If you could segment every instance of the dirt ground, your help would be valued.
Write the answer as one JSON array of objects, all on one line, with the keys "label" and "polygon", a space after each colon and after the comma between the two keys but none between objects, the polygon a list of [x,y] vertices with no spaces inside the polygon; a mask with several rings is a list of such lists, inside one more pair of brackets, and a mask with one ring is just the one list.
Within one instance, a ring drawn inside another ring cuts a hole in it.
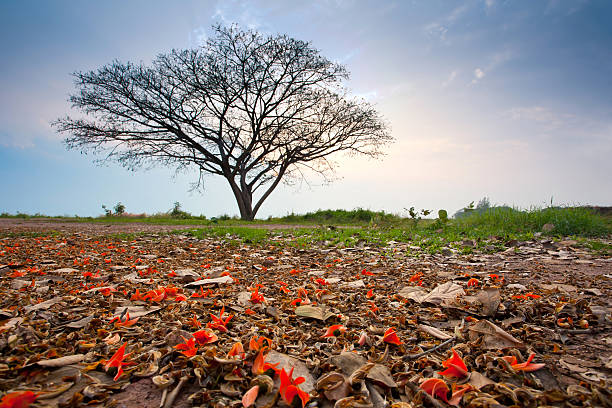
[{"label": "dirt ground", "polygon": [[[178,288],[192,299],[188,310],[185,302],[169,305],[155,315],[145,316],[134,331],[117,330],[118,335],[134,340],[150,332],[155,346],[171,351],[178,333],[185,333],[187,310],[207,319],[209,309],[223,305],[236,314],[229,333],[246,344],[255,327],[275,341],[276,350],[306,363],[306,383],[319,406],[333,406],[321,390],[314,390],[314,381],[336,366],[329,362],[354,346],[360,330],[374,340],[388,326],[396,326],[403,345],[385,352],[385,342],[369,340],[370,350],[354,350],[385,365],[393,379],[380,392],[388,398],[416,402],[408,387],[398,389],[410,372],[411,378],[426,378],[448,353],[449,348],[430,353],[427,349],[455,331],[455,347],[463,353],[468,366],[498,382],[543,393],[536,405],[581,406],[606,406],[612,379],[612,258],[600,258],[569,240],[554,242],[545,239],[507,243],[506,251],[495,253],[430,255],[407,243],[391,243],[385,248],[358,246],[354,248],[318,247],[309,248],[250,246],[233,247],[216,240],[200,240],[184,235],[154,235],[160,232],[195,228],[187,225],[77,223],[0,219],[0,234],[58,230],[61,238],[1,238],[0,242],[5,248],[0,264],[5,291],[0,322],[0,348],[4,348],[0,362],[0,386],[4,392],[19,382],[5,368],[17,364],[21,373],[42,355],[28,355],[26,344],[13,356],[6,345],[18,343],[11,330],[26,341],[44,329],[56,334],[59,354],[77,353],[79,349],[65,345],[65,326],[85,319],[91,313],[103,320],[112,317],[112,308],[129,304],[130,291],[175,282],[174,271],[194,270],[211,279],[229,271],[239,284],[227,289],[219,288],[213,303],[211,298],[192,300],[199,293],[179,279]],[[499,353],[482,345],[484,340],[461,334],[460,327],[480,321],[491,321],[507,333],[494,340],[513,338],[520,349],[535,352],[546,368],[518,377],[499,374],[499,366],[484,363]],[[289,302],[302,287],[317,294],[318,303],[332,311],[350,331],[331,344],[321,343],[319,333],[337,317],[304,321]],[[100,398],[113,398],[119,406],[158,406],[162,393],[147,377],[131,378],[130,383],[113,389],[109,377],[92,370],[109,382]],[[23,295],[33,286],[41,303],[64,296],[60,291],[84,285],[88,292],[71,310],[39,308]],[[230,407],[246,389],[235,394],[233,389],[214,389],[203,395],[194,378],[185,387],[173,406],[188,406],[188,394],[199,395],[208,407],[207,398],[226,398]],[[443,296],[432,302],[424,300],[423,294],[444,284],[459,288],[462,296],[453,299]],[[77,407],[84,384],[46,402]],[[125,280],[128,271],[143,269],[134,264],[136,259],[156,271],[150,282],[140,279]],[[110,290],[123,290],[128,298],[93,297],[106,288],[86,287],[91,282],[108,282]],[[130,243],[99,239],[107,234],[148,232]],[[88,325],[69,335],[95,345],[96,327]],[[474,384],[473,396],[487,394],[502,402],[500,389]],[[266,306],[248,301],[256,283],[267,297]],[[84,358],[108,354],[108,346],[95,346]],[[427,350],[427,356],[413,362],[405,356]],[[15,273],[26,270],[41,273],[17,279]],[[44,383],[32,371],[31,387]],[[80,276],[100,272],[97,281]],[[97,247],[113,249],[100,254],[92,250]],[[45,325],[42,319],[61,328],[56,330]],[[36,310],[21,314],[19,306]],[[31,330],[18,325],[26,322],[34,326]],[[241,313],[248,309],[256,313],[253,317]],[[178,358],[171,367],[186,363]],[[462,406],[472,406],[466,396]],[[364,296],[369,287],[375,294]]]}]

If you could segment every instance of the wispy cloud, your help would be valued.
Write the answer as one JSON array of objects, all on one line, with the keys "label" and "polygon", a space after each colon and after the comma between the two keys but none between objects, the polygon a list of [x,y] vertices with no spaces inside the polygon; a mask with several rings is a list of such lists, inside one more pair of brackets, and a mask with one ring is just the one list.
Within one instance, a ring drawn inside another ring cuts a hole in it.
[{"label": "wispy cloud", "polygon": [[454,81],[458,74],[458,71],[455,70],[451,72],[446,80],[442,83],[442,87],[444,88],[448,86]]},{"label": "wispy cloud", "polygon": [[425,33],[429,36],[440,40],[446,42],[447,38],[447,34],[449,30],[454,24],[457,21],[465,14],[469,7],[470,6],[466,4],[462,4],[464,5],[459,6],[454,9],[448,14],[443,17],[424,26]]},{"label": "wispy cloud", "polygon": [[489,61],[487,65],[483,67],[476,67],[473,72],[474,76],[470,84],[476,84],[490,72],[494,70],[500,66],[513,59],[517,54],[512,50],[507,49],[503,51],[492,54],[488,59]]}]

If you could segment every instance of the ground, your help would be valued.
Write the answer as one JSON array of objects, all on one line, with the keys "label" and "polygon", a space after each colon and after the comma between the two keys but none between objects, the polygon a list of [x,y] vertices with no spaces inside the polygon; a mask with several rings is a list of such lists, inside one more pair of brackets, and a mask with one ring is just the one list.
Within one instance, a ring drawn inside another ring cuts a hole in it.
[{"label": "ground", "polygon": [[[464,255],[449,251],[431,255],[408,243],[391,243],[381,248],[360,243],[350,248],[323,244],[298,247],[286,235],[259,245],[238,244],[230,239],[198,239],[185,232],[168,232],[192,227],[136,224],[64,223],[0,219],[0,353],[0,389],[4,393],[33,391],[39,395],[35,406],[92,406],[159,407],[163,394],[176,396],[173,406],[242,406],[241,398],[256,382],[258,355],[305,380],[297,386],[308,394],[310,406],[446,406],[445,399],[463,406],[611,406],[612,340],[610,297],[612,293],[612,259],[598,257],[568,240],[537,239],[526,242],[504,242],[505,251]],[[261,387],[255,406],[283,405],[286,392],[278,392],[280,373],[267,372],[276,387],[266,394]],[[454,349],[467,367],[456,376],[439,375],[449,364]],[[189,353],[188,340],[202,330],[218,339],[196,343]],[[118,348],[125,346],[124,374],[115,378]],[[246,353],[232,356],[227,353],[239,342]],[[322,337],[330,326],[341,325],[327,337]],[[522,364],[534,352],[532,364]],[[399,341],[388,330],[394,327]],[[435,382],[437,391],[426,387]]]}]

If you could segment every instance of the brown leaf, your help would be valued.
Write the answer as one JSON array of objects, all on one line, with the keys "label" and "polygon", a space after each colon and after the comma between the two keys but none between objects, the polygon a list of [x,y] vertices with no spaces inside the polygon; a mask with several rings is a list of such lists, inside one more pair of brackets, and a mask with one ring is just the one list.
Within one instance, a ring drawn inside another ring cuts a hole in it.
[{"label": "brown leaf", "polygon": [[476,296],[477,300],[482,304],[482,314],[486,316],[494,316],[501,302],[500,292],[498,288],[485,288],[479,292]]},{"label": "brown leaf", "polygon": [[81,362],[85,358],[85,354],[76,354],[74,355],[66,356],[58,358],[38,361],[36,364],[43,367],[61,367]]},{"label": "brown leaf", "polygon": [[469,332],[470,340],[475,340],[480,337],[483,337],[482,347],[486,349],[503,349],[513,347],[524,348],[525,346],[522,342],[518,340],[511,335],[487,320],[481,320],[476,323],[469,326]]},{"label": "brown leaf", "polygon": [[323,308],[317,306],[307,305],[304,305],[296,307],[295,312],[296,316],[311,318],[318,320],[324,321],[333,316],[335,314],[327,311]]}]

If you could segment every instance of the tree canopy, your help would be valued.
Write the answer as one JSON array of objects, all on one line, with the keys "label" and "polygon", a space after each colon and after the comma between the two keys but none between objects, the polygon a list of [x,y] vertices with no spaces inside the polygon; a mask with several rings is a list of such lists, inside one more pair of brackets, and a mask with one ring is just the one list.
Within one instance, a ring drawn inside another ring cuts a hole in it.
[{"label": "tree canopy", "polygon": [[219,175],[228,180],[243,219],[253,219],[263,203],[281,181],[290,182],[305,176],[307,169],[327,177],[335,166],[328,159],[333,153],[346,152],[376,157],[382,153],[381,148],[392,141],[386,123],[370,103],[350,96],[343,83],[350,77],[345,67],[324,57],[309,43],[281,35],[266,35],[234,26],[228,27],[216,26],[212,37],[200,48],[173,51],[157,56],[150,65],[115,61],[96,70],[73,73],[78,92],[69,98],[73,107],[81,113],[80,117],[65,117],[54,122],[55,129],[67,135],[65,142],[68,148],[104,154],[104,160],[115,160],[131,170],[159,163],[179,170],[194,167],[199,171],[198,186],[206,174]]}]

